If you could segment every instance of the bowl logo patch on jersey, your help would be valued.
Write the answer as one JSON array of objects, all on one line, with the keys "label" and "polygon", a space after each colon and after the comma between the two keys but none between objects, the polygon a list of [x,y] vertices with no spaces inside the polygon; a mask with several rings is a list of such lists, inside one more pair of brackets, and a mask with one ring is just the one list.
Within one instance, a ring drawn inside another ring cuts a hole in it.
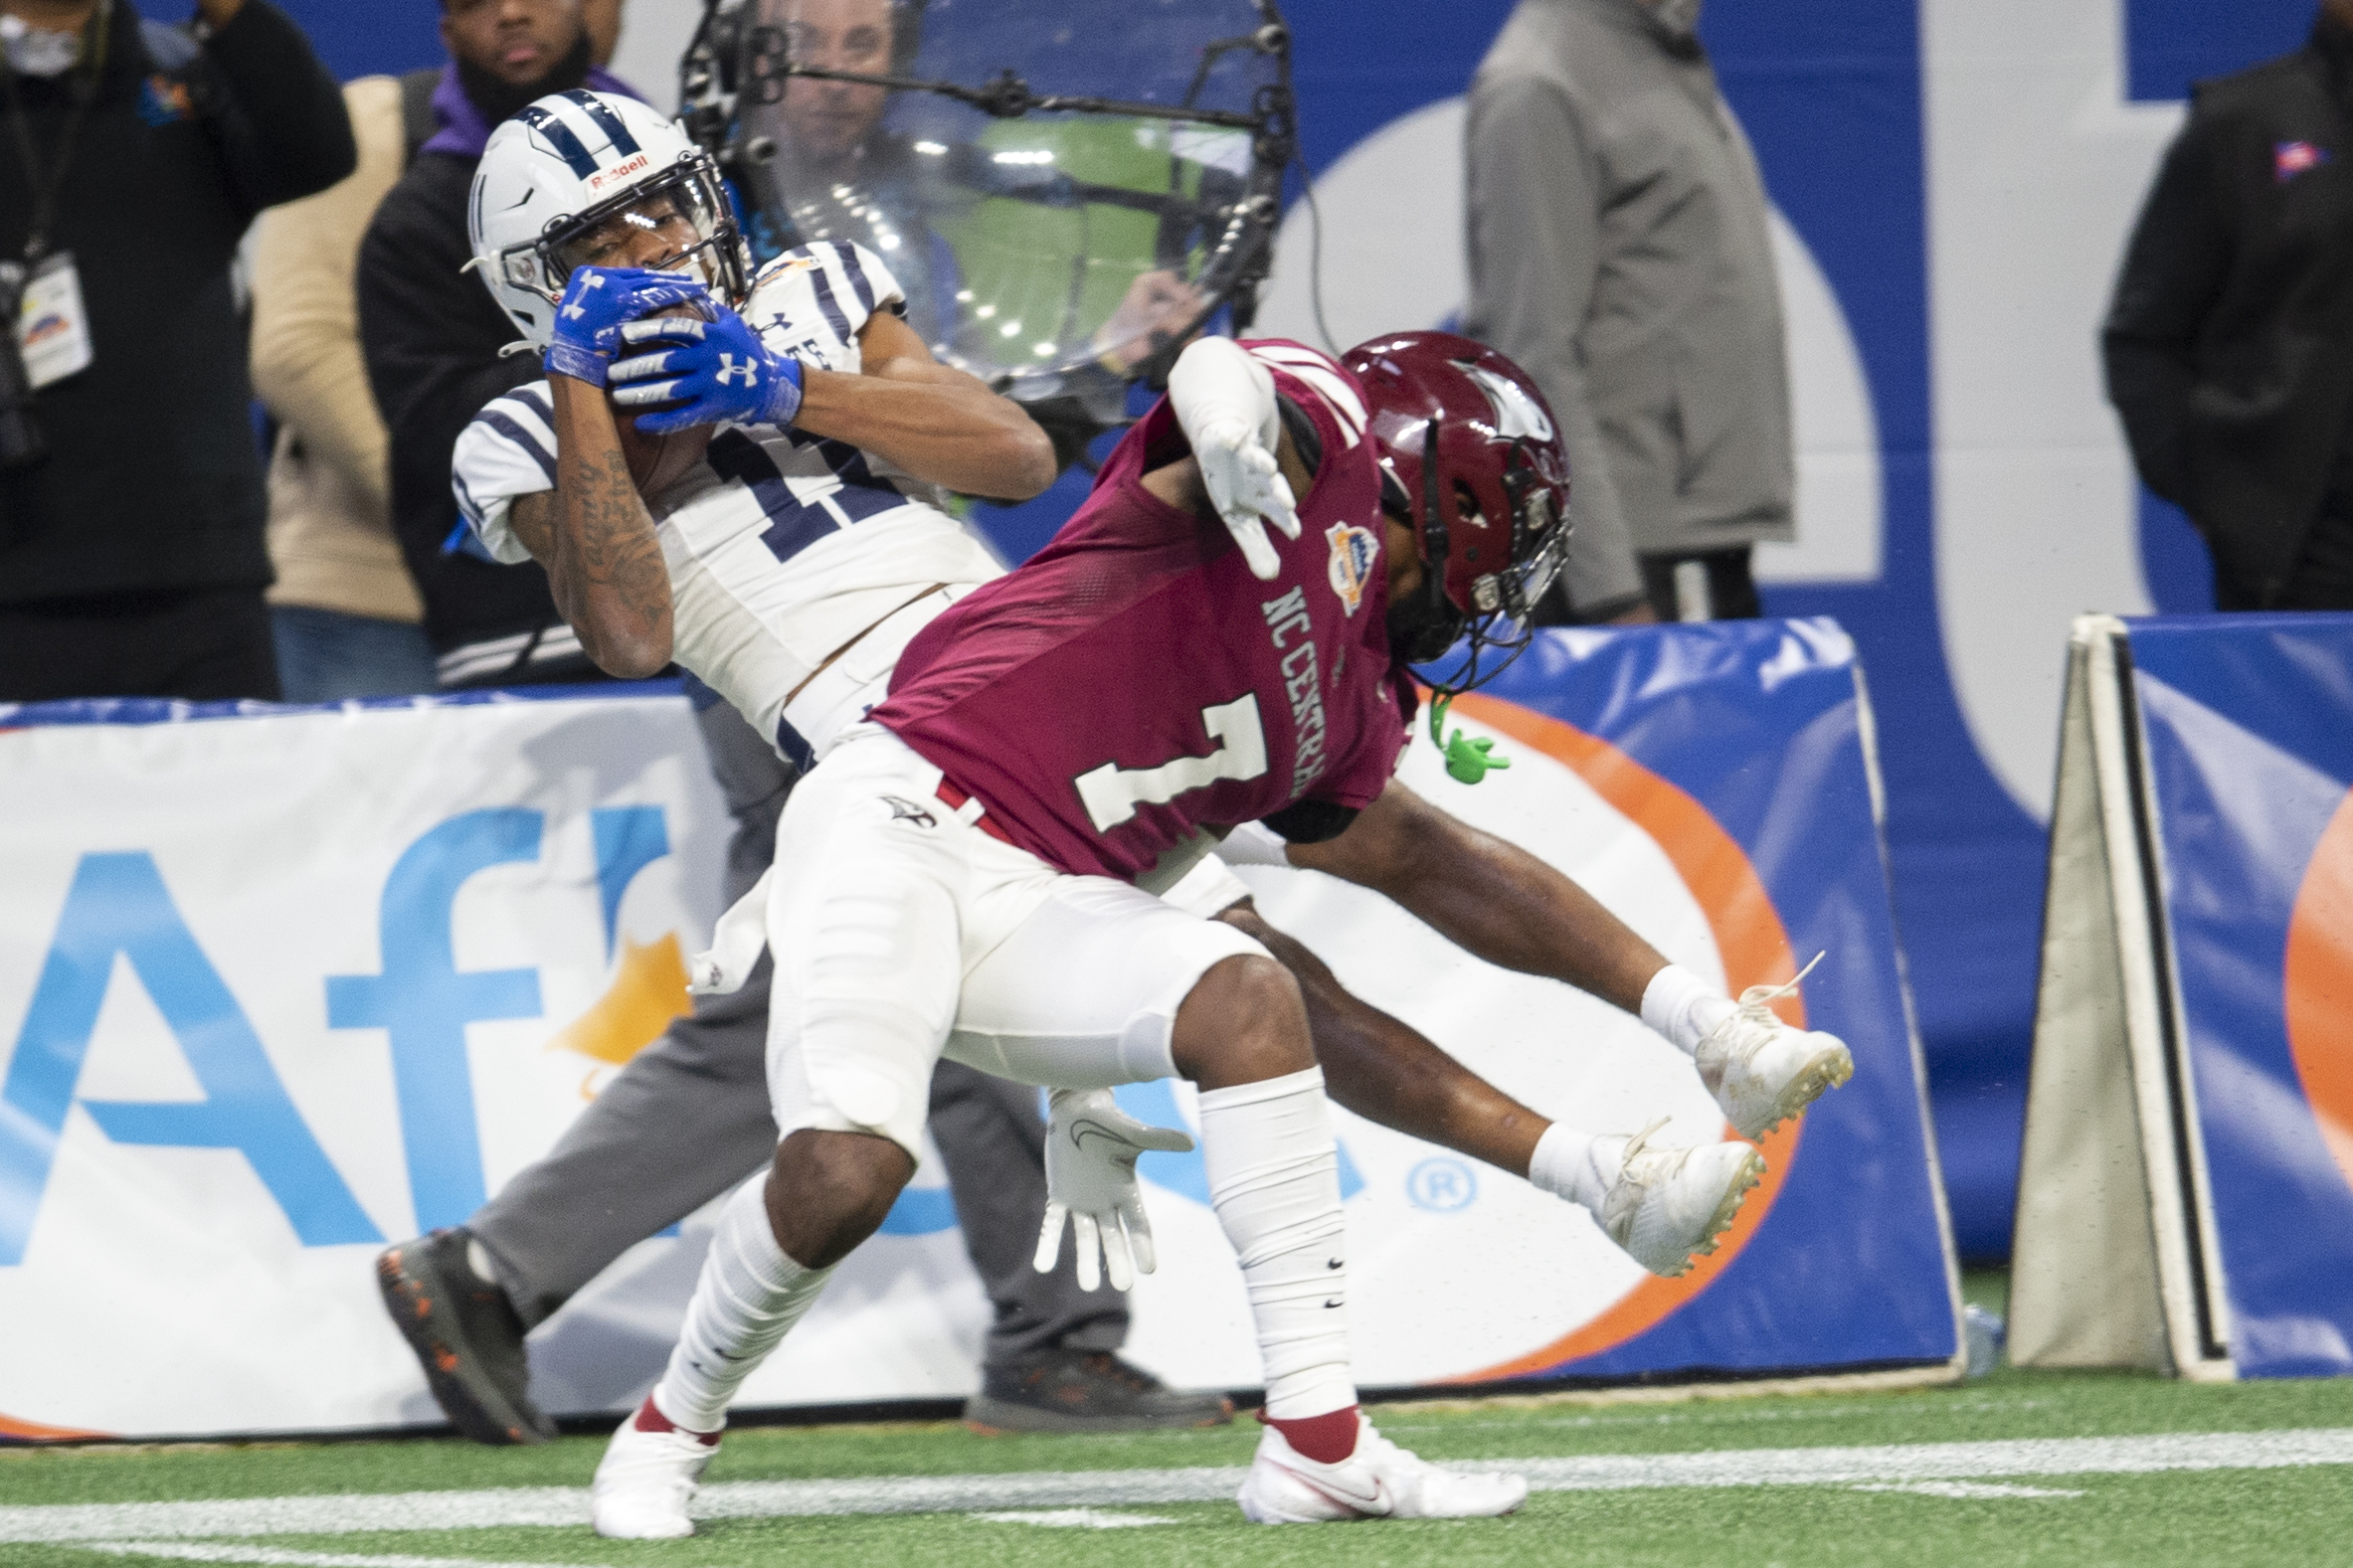
[{"label": "bowl logo patch on jersey", "polygon": [[1347,613],[1352,616],[1358,610],[1378,560],[1379,544],[1372,531],[1342,522],[1335,525],[1325,533],[1330,545],[1329,578],[1332,589],[1343,603]]}]

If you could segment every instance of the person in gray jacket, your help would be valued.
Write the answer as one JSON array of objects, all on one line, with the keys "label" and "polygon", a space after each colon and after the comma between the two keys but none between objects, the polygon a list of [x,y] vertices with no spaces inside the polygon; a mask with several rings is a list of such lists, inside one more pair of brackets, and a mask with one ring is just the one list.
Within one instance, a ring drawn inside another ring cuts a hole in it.
[{"label": "person in gray jacket", "polygon": [[1754,156],[1693,32],[1700,0],[1520,0],[1473,81],[1467,129],[1469,303],[1464,331],[1499,348],[1537,378],[1563,427],[1573,472],[1574,547],[1568,583],[1571,618],[1719,618],[1760,614],[1749,559],[1755,542],[1793,539],[1794,465],[1783,328],[1763,190]]}]

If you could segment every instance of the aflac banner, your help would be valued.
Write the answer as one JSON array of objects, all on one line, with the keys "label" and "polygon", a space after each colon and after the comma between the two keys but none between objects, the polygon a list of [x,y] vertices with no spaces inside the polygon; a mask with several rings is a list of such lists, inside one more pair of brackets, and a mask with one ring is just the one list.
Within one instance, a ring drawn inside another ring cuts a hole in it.
[{"label": "aflac banner", "polygon": [[[255,713],[183,723],[51,725],[0,731],[0,1435],[201,1435],[433,1425],[439,1418],[376,1297],[370,1265],[386,1242],[461,1218],[534,1156],[681,1003],[679,958],[705,936],[726,824],[683,700],[627,695]],[[1826,621],[1552,635],[1455,721],[1497,739],[1515,765],[1472,789],[1445,779],[1425,743],[1408,754],[1409,783],[1570,871],[1675,958],[1735,988],[1788,978],[1816,950],[1830,953],[1784,1013],[1840,1032],[1856,1050],[1856,1079],[1764,1145],[1773,1170],[1716,1256],[1676,1283],[1643,1276],[1581,1213],[1494,1170],[1342,1116],[1359,1376],[1370,1387],[1524,1379],[1866,1372],[1943,1378],[1956,1351],[1955,1295],[1875,828],[1869,718],[1847,638]],[[1362,989],[1541,1111],[1629,1132],[1666,1112],[1676,1138],[1725,1135],[1688,1063],[1624,1015],[1555,984],[1490,970],[1370,896],[1301,872],[1255,872],[1266,908]],[[748,1407],[959,1396],[972,1390],[986,1313],[935,1159],[927,1158],[885,1225],[744,1394]],[[1153,1156],[1143,1168],[1164,1262],[1138,1291],[1131,1354],[1174,1382],[1246,1388],[1258,1379],[1243,1297],[1195,1156]],[[627,1408],[659,1372],[699,1265],[703,1226],[641,1244],[532,1339],[537,1393],[558,1414]],[[1190,1095],[1157,1084],[1122,1092],[1140,1115],[1184,1123]]]},{"label": "aflac banner", "polygon": [[0,731],[0,1433],[43,1436],[46,1429],[154,1434],[373,1427],[436,1419],[416,1368],[377,1302],[370,1264],[385,1243],[465,1218],[507,1175],[544,1151],[590,1095],[681,1007],[682,956],[707,938],[727,823],[687,704],[667,694],[576,701],[433,703],[147,722],[176,716],[161,703],[30,711],[24,718],[90,719]]}]

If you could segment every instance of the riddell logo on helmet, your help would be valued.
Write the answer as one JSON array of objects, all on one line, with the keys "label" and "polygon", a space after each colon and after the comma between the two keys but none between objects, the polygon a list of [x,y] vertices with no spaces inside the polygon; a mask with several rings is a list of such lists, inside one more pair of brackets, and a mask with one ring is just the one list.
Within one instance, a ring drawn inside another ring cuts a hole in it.
[{"label": "riddell logo on helmet", "polygon": [[588,186],[592,193],[600,192],[616,182],[642,172],[651,166],[650,154],[641,152],[609,170],[603,170],[589,177]]}]

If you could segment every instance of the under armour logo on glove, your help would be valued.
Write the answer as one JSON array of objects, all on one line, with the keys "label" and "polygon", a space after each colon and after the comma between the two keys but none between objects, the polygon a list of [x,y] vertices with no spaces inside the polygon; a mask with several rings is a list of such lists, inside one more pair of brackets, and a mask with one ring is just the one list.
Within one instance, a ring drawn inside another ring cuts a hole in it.
[{"label": "under armour logo on glove", "polygon": [[[603,268],[582,268],[576,274],[578,286],[584,292],[603,288],[608,281]],[[561,312],[567,319],[580,320],[587,316],[587,307],[581,303],[566,303]]]},{"label": "under armour logo on glove", "polygon": [[607,371],[621,324],[655,310],[687,303],[707,312],[719,308],[698,280],[678,273],[640,268],[579,267],[570,275],[545,356],[546,370],[602,387],[607,384]]},{"label": "under armour logo on glove", "polygon": [[619,331],[622,344],[650,350],[614,363],[611,373],[619,406],[662,411],[637,415],[635,428],[646,434],[666,434],[700,425],[726,423],[788,427],[803,402],[804,367],[797,358],[770,350],[736,312],[721,306],[712,319],[656,318],[630,322]]}]

